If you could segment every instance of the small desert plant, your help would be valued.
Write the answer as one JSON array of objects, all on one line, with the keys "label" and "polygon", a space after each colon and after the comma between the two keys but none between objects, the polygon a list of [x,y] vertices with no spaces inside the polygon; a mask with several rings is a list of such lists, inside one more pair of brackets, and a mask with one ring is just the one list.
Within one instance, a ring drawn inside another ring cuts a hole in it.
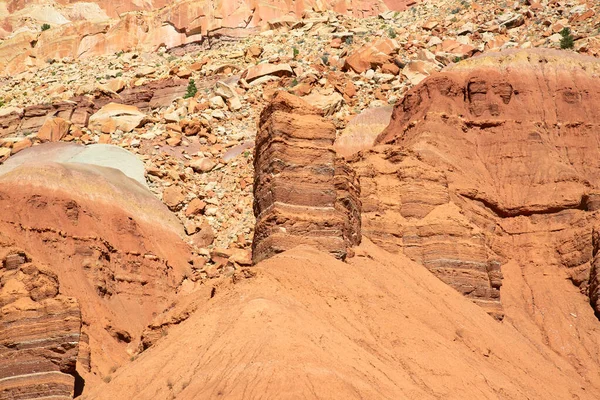
[{"label": "small desert plant", "polygon": [[394,39],[397,37],[396,31],[392,28],[390,27],[388,30],[388,34],[389,38]]},{"label": "small desert plant", "polygon": [[351,45],[353,42],[353,36],[346,36],[345,41],[346,45]]},{"label": "small desert plant", "polygon": [[574,46],[574,38],[569,28],[565,27],[559,32],[562,37],[560,41],[560,45],[561,49],[572,49]]},{"label": "small desert plant", "polygon": [[41,30],[44,31],[45,31],[51,28],[51,26],[49,24],[45,23],[41,26]]},{"label": "small desert plant", "polygon": [[329,65],[329,54],[324,54],[321,58],[322,61],[324,65]]},{"label": "small desert plant", "polygon": [[197,87],[196,87],[194,79],[190,79],[188,84],[186,93],[184,96],[184,98],[190,98],[194,97],[197,93]]},{"label": "small desert plant", "polygon": [[299,54],[299,50],[295,47],[293,47],[293,58],[295,59],[297,58]]}]

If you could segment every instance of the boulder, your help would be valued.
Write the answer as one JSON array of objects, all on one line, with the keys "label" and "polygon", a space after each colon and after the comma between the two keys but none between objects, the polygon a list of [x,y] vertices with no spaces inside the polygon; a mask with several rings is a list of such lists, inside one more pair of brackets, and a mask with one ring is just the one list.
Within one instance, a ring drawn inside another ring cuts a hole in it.
[{"label": "boulder", "polygon": [[287,64],[278,64],[262,63],[251,67],[246,70],[242,75],[248,83],[265,76],[274,76],[278,77],[293,76],[294,73],[291,67]]},{"label": "boulder", "polygon": [[380,38],[371,43],[368,43],[362,47],[352,52],[346,59],[344,65],[344,70],[352,70],[357,73],[361,73],[370,69],[374,69],[390,62],[392,55],[399,49],[399,45],[396,40],[387,38]]},{"label": "boulder", "polygon": [[88,128],[93,131],[101,131],[105,133],[114,133],[117,129],[126,132],[130,132],[141,125],[146,118],[146,114],[140,111],[137,107],[133,106],[115,103],[108,103],[89,118]]},{"label": "boulder", "polygon": [[37,138],[42,142],[54,142],[59,141],[65,137],[69,131],[71,123],[59,117],[55,117],[47,120],[42,126],[37,134]]}]

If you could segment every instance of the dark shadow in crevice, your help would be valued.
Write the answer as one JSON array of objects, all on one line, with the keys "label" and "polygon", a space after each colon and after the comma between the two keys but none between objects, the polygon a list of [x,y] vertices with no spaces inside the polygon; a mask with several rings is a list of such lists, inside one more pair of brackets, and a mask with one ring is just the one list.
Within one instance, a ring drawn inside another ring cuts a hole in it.
[{"label": "dark shadow in crevice", "polygon": [[81,377],[77,371],[75,371],[74,378],[75,378],[74,391],[74,398],[76,398],[82,395],[85,385],[85,380]]}]

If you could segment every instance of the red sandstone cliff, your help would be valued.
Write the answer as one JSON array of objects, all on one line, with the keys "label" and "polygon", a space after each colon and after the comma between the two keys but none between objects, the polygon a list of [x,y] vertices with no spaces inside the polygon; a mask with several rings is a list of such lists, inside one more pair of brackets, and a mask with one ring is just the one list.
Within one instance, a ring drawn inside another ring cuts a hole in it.
[{"label": "red sandstone cliff", "polygon": [[596,137],[600,122],[596,109],[600,99],[600,61],[566,52],[533,50],[484,55],[455,65],[425,80],[409,92],[395,109],[389,126],[377,139],[378,147],[350,158],[350,162],[357,170],[361,181],[363,210],[363,234],[388,250],[404,254],[425,266],[441,279],[498,316],[505,314],[511,324],[530,338],[542,338],[544,343],[582,369],[591,380],[598,359],[597,340],[597,321],[590,303],[597,308],[598,296],[598,271],[594,258],[592,232],[598,217],[597,194],[600,187],[600,146]]}]

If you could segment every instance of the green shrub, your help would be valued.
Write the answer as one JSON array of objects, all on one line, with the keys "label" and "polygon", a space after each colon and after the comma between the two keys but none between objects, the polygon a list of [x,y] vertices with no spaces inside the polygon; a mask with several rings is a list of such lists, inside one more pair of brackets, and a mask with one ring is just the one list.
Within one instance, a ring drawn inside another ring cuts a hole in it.
[{"label": "green shrub", "polygon": [[299,54],[299,50],[295,47],[293,47],[293,58],[295,59],[297,58]]},{"label": "green shrub", "polygon": [[45,31],[51,28],[51,26],[49,24],[45,23],[41,26],[41,30],[44,31]]},{"label": "green shrub", "polygon": [[397,37],[396,31],[392,28],[390,27],[388,30],[388,34],[389,38],[394,39]]},{"label": "green shrub", "polygon": [[565,27],[559,32],[562,37],[560,41],[560,45],[561,49],[572,49],[574,46],[574,38],[569,28]]},{"label": "green shrub", "polygon": [[194,97],[197,93],[197,88],[195,84],[194,79],[190,79],[188,84],[186,93],[184,96],[184,98],[190,98]]}]

